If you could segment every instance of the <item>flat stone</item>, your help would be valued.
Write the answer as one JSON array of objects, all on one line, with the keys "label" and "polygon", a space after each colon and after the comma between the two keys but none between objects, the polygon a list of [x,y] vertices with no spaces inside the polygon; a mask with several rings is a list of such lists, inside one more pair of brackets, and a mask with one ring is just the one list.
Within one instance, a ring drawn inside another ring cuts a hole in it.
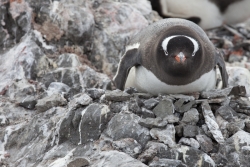
[{"label": "flat stone", "polygon": [[180,139],[178,143],[181,144],[189,146],[197,149],[200,148],[200,145],[198,141],[193,138],[186,138],[184,137]]},{"label": "flat stone", "polygon": [[170,124],[176,123],[179,122],[180,118],[174,115],[169,115],[165,117],[164,120],[165,120]]},{"label": "flat stone", "polygon": [[67,85],[63,83],[59,82],[53,82],[49,84],[47,92],[49,96],[55,93],[60,94],[67,94],[70,90],[71,88]]},{"label": "flat stone", "polygon": [[174,107],[172,101],[172,100],[167,99],[165,100],[160,101],[158,105],[153,109],[154,114],[158,117],[164,118],[165,117],[169,115],[173,115],[174,111]]},{"label": "flat stone", "polygon": [[175,127],[176,134],[178,137],[182,137],[183,135],[183,127],[186,125],[181,124],[176,126]]},{"label": "flat stone", "polygon": [[156,160],[152,160],[154,161],[150,162],[149,167],[186,167],[188,166],[183,163],[182,162],[181,160],[165,159],[158,159]]},{"label": "flat stone", "polygon": [[155,118],[155,114],[150,110],[147,109],[143,107],[141,109],[141,117],[144,118]]},{"label": "flat stone", "polygon": [[105,133],[109,136],[114,140],[118,140],[124,138],[132,138],[134,139],[144,147],[149,140],[150,140],[150,136],[149,131],[148,129],[138,124],[140,117],[132,113],[126,112],[121,112],[117,114],[109,121],[107,129]]},{"label": "flat stone", "polygon": [[62,95],[58,94],[52,94],[54,95],[44,97],[43,99],[40,99],[37,101],[36,108],[39,112],[44,112],[44,111],[48,110],[53,107],[66,105],[67,103],[66,99],[63,98]]},{"label": "flat stone", "polygon": [[[138,160],[139,160],[144,163],[147,163],[152,161],[156,156],[160,158],[171,158],[175,159],[176,157],[172,154],[171,153],[168,146],[162,143],[155,142],[153,141],[149,141],[145,147],[144,151],[139,155]],[[174,156],[172,158],[171,154],[172,155]]]},{"label": "flat stone", "polygon": [[89,95],[92,99],[99,99],[105,92],[105,90],[96,88],[90,88],[86,90]]},{"label": "flat stone", "polygon": [[81,62],[79,60],[78,56],[75,54],[70,53],[66,53],[61,55],[60,55],[57,61],[58,68],[59,67],[65,67],[63,68],[72,67],[77,67],[81,66]]},{"label": "flat stone", "polygon": [[168,123],[167,121],[162,119],[163,118],[158,117],[156,118],[149,118],[143,119],[142,117],[139,121],[139,124],[142,126],[149,128],[161,128],[166,127]]},{"label": "flat stone", "polygon": [[132,94],[138,93],[137,89],[133,87],[128,87],[130,88],[126,88],[124,91],[125,93]]},{"label": "flat stone", "polygon": [[118,90],[113,90],[115,91],[106,91],[105,94],[105,98],[109,101],[115,101],[117,102],[126,101],[130,99],[131,95],[122,91]]},{"label": "flat stone", "polygon": [[126,154],[122,152],[116,151],[110,150],[112,151],[104,151],[99,154],[91,164],[92,167],[102,166],[113,167],[118,167],[116,166],[123,167],[146,167],[148,166],[139,161]]},{"label": "flat stone", "polygon": [[199,113],[197,109],[193,108],[184,113],[183,117],[181,121],[182,122],[186,123],[187,124],[196,125],[199,120]]},{"label": "flat stone", "polygon": [[185,125],[187,126],[183,126],[183,136],[186,137],[196,137],[194,136],[198,135],[198,127],[193,125]]},{"label": "flat stone", "polygon": [[92,101],[92,99],[89,95],[84,93],[80,93],[80,94],[75,95],[73,99],[73,100],[70,101],[69,106],[69,107],[76,108],[80,106],[85,106],[89,105]]},{"label": "flat stone", "polygon": [[185,101],[190,101],[195,100],[194,96],[185,95],[181,94],[170,94],[169,96],[174,98],[175,99],[185,99]]},{"label": "flat stone", "polygon": [[245,121],[243,120],[236,120],[238,121],[231,122],[226,125],[226,129],[228,130],[230,136],[238,132],[238,131],[242,131],[245,127]]},{"label": "flat stone", "polygon": [[125,106],[127,105],[123,102],[114,102],[112,103],[111,103],[109,107],[110,107],[111,112],[118,113],[121,111],[124,106]]},{"label": "flat stone", "polygon": [[[187,111],[191,109],[194,104],[196,104],[196,101],[195,100],[191,100],[189,101],[188,99],[182,98],[178,100],[174,103],[175,109],[176,111],[182,113]],[[187,102],[188,101],[190,102]],[[185,103],[187,104],[184,104]]]},{"label": "flat stone", "polygon": [[212,138],[210,138],[205,135],[198,135],[197,134],[196,139],[199,143],[202,151],[206,152],[207,153],[208,153],[213,150],[213,143],[211,139]]},{"label": "flat stone", "polygon": [[99,139],[100,136],[102,132],[106,127],[109,120],[110,120],[111,114],[111,113],[108,106],[106,105],[92,104],[82,111],[81,115],[82,115],[79,125],[80,139],[79,144],[85,144],[85,143]]},{"label": "flat stone", "polygon": [[87,166],[91,163],[88,162],[90,161],[85,158],[79,158],[81,157],[77,158],[73,158],[75,159],[71,161],[67,164],[67,167],[74,167]]},{"label": "flat stone", "polygon": [[221,106],[217,111],[222,117],[224,119],[228,121],[233,121],[234,119],[234,115],[232,114],[236,112],[229,106],[227,105],[223,105],[225,106]]},{"label": "flat stone", "polygon": [[150,110],[154,108],[159,102],[159,101],[154,98],[150,98],[152,99],[145,100],[143,103],[145,107],[146,108]]},{"label": "flat stone", "polygon": [[202,105],[202,111],[205,119],[206,125],[207,125],[215,140],[219,143],[224,143],[224,138],[220,129],[217,123],[216,122],[215,118],[208,103],[207,102],[203,102]]},{"label": "flat stone", "polygon": [[171,148],[175,146],[176,145],[175,138],[175,130],[174,125],[168,124],[166,128],[161,129],[157,128],[154,128],[150,130],[150,134],[152,137],[152,138],[156,139],[161,142],[162,142],[167,145]]},{"label": "flat stone", "polygon": [[223,97],[227,97],[230,93],[232,89],[232,87],[229,87],[224,89],[218,90],[220,89],[215,89],[207,91],[205,91],[201,92],[201,97],[207,99],[214,98]]},{"label": "flat stone", "polygon": [[141,145],[135,140],[131,138],[123,138],[125,139],[121,139],[113,142],[112,145],[116,150],[121,151],[129,155],[134,158],[138,158],[136,157],[141,153],[142,149]]}]

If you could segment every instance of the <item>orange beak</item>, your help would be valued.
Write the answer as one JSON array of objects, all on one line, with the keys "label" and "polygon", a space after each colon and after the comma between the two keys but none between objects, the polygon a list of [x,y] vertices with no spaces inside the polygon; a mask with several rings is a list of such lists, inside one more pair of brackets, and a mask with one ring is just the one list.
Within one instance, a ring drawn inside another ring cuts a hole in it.
[{"label": "orange beak", "polygon": [[175,55],[175,60],[179,63],[184,63],[184,62],[186,59],[185,55],[181,52],[176,56]]}]

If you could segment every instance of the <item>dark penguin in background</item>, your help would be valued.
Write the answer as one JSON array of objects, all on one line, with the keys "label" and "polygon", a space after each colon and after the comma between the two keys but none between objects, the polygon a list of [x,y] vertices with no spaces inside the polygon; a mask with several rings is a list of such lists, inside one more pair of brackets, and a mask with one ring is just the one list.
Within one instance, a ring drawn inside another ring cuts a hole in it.
[{"label": "dark penguin in background", "polygon": [[147,92],[156,95],[160,93],[168,94],[179,93],[186,93],[197,92],[214,89],[216,84],[216,75],[215,68],[217,64],[220,70],[223,82],[223,87],[227,87],[228,83],[228,78],[223,57],[219,51],[214,46],[200,27],[192,22],[182,19],[164,19],[152,24],[144,29],[134,37],[126,48],[126,51],[120,61],[117,72],[113,80],[116,87],[122,90],[127,87],[134,87],[141,92]]},{"label": "dark penguin in background", "polygon": [[188,20],[193,21],[204,29],[208,29],[218,27],[224,23],[229,24],[234,24],[242,22],[250,18],[250,0],[150,0],[152,5],[153,10],[155,10],[164,18],[184,18]]}]

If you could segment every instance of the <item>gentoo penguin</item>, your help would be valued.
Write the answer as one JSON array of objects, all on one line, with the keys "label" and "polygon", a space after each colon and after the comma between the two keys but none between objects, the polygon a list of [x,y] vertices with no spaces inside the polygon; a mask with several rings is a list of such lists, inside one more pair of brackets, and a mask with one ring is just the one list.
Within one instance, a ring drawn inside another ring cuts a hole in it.
[{"label": "gentoo penguin", "polygon": [[215,68],[218,64],[221,74],[223,83],[223,87],[227,87],[228,83],[228,75],[226,71],[223,56],[214,46],[208,38],[203,30],[199,26],[188,20],[171,18],[167,19],[164,19],[154,23],[144,29],[132,38],[129,45],[126,47],[126,51],[121,59],[115,76],[113,80],[116,87],[121,90],[128,87],[135,87],[140,92],[146,92],[155,95],[161,93],[165,94],[198,92],[208,90],[215,88],[216,82],[216,75]]},{"label": "gentoo penguin", "polygon": [[184,18],[194,22],[200,26],[204,29],[208,29],[218,27],[224,23],[229,24],[234,24],[242,22],[250,18],[250,9],[249,11],[250,4],[250,0],[187,0],[151,0],[152,8],[157,11],[162,17],[167,18]]}]

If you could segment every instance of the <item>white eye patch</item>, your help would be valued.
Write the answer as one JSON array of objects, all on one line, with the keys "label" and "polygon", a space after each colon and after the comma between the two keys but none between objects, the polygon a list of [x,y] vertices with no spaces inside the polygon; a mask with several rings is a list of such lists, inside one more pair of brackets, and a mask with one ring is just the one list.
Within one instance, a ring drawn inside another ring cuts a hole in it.
[{"label": "white eye patch", "polygon": [[199,49],[199,45],[198,42],[194,39],[190,37],[182,35],[175,35],[173,36],[167,37],[167,38],[163,40],[162,45],[162,47],[166,55],[168,55],[167,47],[170,40],[176,37],[182,36],[187,38],[192,42],[194,46],[194,50],[192,54],[193,57],[198,50]]}]

